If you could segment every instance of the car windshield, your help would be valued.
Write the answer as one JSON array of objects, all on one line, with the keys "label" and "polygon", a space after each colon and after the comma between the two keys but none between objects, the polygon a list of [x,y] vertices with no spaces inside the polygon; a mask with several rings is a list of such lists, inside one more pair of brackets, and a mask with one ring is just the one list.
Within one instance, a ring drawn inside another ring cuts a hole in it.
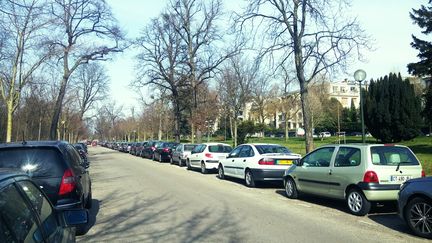
[{"label": "car windshield", "polygon": [[191,151],[198,145],[184,145],[184,151]]},{"label": "car windshield", "polygon": [[287,148],[282,146],[276,145],[255,145],[256,148],[260,154],[278,153],[288,154],[292,152]]},{"label": "car windshield", "polygon": [[231,152],[232,148],[232,147],[224,145],[210,145],[208,149],[210,151],[208,152],[215,153],[227,153]]},{"label": "car windshield", "polygon": [[179,144],[177,143],[164,143],[163,146],[160,147],[169,148],[173,148],[177,146]]},{"label": "car windshield", "polygon": [[15,168],[24,171],[30,175],[28,176],[34,176],[38,177],[47,176],[59,176],[63,175],[64,167],[64,163],[61,162],[62,158],[60,153],[57,149],[49,148],[10,148],[6,149],[0,149],[0,168]]},{"label": "car windshield", "polygon": [[394,166],[415,165],[419,165],[419,162],[413,154],[408,148],[395,146],[375,146],[371,148],[371,160],[374,165]]}]

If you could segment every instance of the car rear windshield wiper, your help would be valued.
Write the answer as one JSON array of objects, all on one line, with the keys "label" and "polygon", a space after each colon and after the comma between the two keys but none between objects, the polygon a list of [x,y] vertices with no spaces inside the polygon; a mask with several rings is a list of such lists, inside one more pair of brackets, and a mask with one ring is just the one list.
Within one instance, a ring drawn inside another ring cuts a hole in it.
[{"label": "car rear windshield wiper", "polygon": [[411,164],[411,162],[400,162],[397,164],[396,171],[399,171],[400,165],[403,164]]}]

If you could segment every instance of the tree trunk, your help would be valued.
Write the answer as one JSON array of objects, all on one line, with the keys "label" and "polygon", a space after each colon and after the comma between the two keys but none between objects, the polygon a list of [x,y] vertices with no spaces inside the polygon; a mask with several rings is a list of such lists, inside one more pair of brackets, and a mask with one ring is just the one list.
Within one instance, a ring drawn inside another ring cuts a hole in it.
[{"label": "tree trunk", "polygon": [[288,121],[288,117],[286,113],[285,115],[285,141],[287,142],[289,139],[289,130]]},{"label": "tree trunk", "polygon": [[58,97],[54,108],[54,112],[51,123],[50,132],[50,138],[51,140],[55,140],[57,136],[57,130],[60,117],[62,110],[62,106],[64,97],[66,92],[66,88],[68,80],[68,76],[64,75],[62,80]]},{"label": "tree trunk", "polygon": [[307,153],[311,152],[314,148],[312,131],[312,127],[310,113],[308,107],[309,107],[308,96],[308,91],[303,88],[300,89],[304,91],[300,93],[302,94],[301,95],[303,119],[305,134],[306,153]]},{"label": "tree trunk", "polygon": [[12,135],[13,121],[13,111],[14,105],[12,100],[11,100],[7,102],[7,129],[6,138],[6,142],[11,142]]},{"label": "tree trunk", "polygon": [[234,138],[233,136],[234,140],[233,138],[234,142],[234,147],[237,147],[237,119],[234,119]]}]

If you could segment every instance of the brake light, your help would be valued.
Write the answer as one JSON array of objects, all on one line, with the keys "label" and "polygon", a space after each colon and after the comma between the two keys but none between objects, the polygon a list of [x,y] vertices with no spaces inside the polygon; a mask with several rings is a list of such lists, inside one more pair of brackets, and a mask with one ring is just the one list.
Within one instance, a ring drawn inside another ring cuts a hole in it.
[{"label": "brake light", "polygon": [[384,144],[384,146],[396,146],[393,144]]},{"label": "brake light", "polygon": [[164,152],[169,152],[169,149],[168,148],[164,148],[163,151]]},{"label": "brake light", "polygon": [[71,169],[67,169],[64,173],[62,178],[60,186],[59,195],[64,195],[73,191],[76,187],[75,179],[73,173]]},{"label": "brake light", "polygon": [[377,172],[371,171],[366,171],[364,175],[363,182],[370,183],[379,183],[379,179],[376,173]]},{"label": "brake light", "polygon": [[209,158],[213,158],[213,155],[210,153],[205,153],[205,157]]},{"label": "brake light", "polygon": [[421,177],[426,177],[425,171],[423,169],[421,172]]},{"label": "brake light", "polygon": [[274,165],[275,163],[274,159],[270,158],[263,158],[259,160],[258,163],[258,164],[263,165]]},{"label": "brake light", "polygon": [[151,148],[152,151],[156,150],[156,149],[153,145]]}]

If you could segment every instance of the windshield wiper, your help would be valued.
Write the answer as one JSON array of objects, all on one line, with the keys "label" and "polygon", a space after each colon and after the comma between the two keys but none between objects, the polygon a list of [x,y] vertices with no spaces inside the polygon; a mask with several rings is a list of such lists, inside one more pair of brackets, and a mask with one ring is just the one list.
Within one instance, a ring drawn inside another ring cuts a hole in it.
[{"label": "windshield wiper", "polygon": [[396,171],[400,171],[399,170],[401,164],[409,164],[412,162],[400,162],[397,164]]}]

